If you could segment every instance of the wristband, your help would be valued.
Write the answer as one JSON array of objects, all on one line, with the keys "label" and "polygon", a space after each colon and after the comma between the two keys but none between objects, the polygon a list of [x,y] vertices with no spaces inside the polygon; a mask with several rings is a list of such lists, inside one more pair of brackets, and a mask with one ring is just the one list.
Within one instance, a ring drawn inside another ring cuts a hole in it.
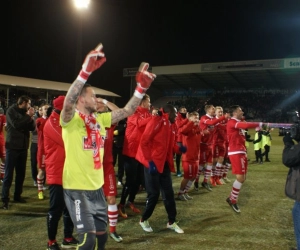
[{"label": "wristband", "polygon": [[107,105],[108,101],[106,99],[102,99],[102,103],[106,105]]},{"label": "wristband", "polygon": [[77,78],[77,80],[82,81],[80,82],[86,83],[87,80],[90,75],[90,74],[82,70],[81,70]]},{"label": "wristband", "polygon": [[134,96],[135,96],[140,99],[142,99],[145,94],[144,92],[143,94],[136,90],[135,89]]}]

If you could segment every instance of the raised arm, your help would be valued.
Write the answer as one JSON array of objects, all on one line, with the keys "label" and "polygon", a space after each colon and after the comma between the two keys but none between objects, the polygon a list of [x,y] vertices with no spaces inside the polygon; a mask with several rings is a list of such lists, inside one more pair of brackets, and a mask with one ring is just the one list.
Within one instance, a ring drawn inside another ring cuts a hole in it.
[{"label": "raised arm", "polygon": [[105,99],[101,98],[97,98],[97,102],[102,103],[108,107],[111,111],[118,109],[119,109],[119,107],[113,103],[108,101]]},{"label": "raised arm", "polygon": [[87,55],[84,62],[82,66],[82,69],[79,74],[77,78],[73,83],[69,89],[66,95],[63,107],[61,114],[62,122],[67,123],[73,118],[75,111],[75,107],[77,100],[84,85],[91,73],[101,67],[102,65],[106,60],[106,59],[101,51],[103,47],[101,43],[98,46]]},{"label": "raised arm", "polygon": [[147,90],[150,86],[154,79],[155,79],[156,75],[151,73],[147,71],[149,64],[144,62],[142,62],[136,75],[136,77],[137,85],[134,93],[132,97],[124,107],[120,109],[113,110],[112,113],[112,124],[114,124],[123,119],[133,114],[140,103]]}]

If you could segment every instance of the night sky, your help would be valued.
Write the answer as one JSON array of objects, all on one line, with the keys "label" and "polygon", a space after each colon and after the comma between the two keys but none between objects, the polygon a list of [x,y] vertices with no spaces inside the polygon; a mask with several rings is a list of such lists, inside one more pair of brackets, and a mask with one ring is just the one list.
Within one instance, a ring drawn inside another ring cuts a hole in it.
[{"label": "night sky", "polygon": [[[123,68],[137,67],[143,60],[155,66],[248,60],[269,59],[291,57],[300,57],[300,1],[254,0],[219,1],[191,0],[174,1],[160,0],[139,1],[123,0],[91,0],[89,8],[81,13],[73,6],[72,0],[30,0],[22,1],[11,0],[1,1],[0,74],[4,74],[72,83],[80,70],[80,64],[75,62],[79,56],[82,62],[86,54],[100,42],[104,45],[104,52],[108,61],[96,72],[90,77],[89,82],[93,85],[116,93],[129,99],[130,78],[123,78],[122,73]],[[82,20],[81,47],[81,56],[78,55],[78,31]],[[123,88],[128,89],[124,95]]]}]

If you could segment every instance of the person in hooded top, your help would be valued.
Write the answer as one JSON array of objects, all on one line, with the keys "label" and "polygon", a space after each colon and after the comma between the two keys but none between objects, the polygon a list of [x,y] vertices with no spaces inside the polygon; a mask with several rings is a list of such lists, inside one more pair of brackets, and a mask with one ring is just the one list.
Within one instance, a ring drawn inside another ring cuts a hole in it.
[{"label": "person in hooded top", "polygon": [[53,102],[54,109],[47,120],[44,126],[43,135],[45,158],[45,168],[47,184],[49,185],[49,208],[47,216],[47,229],[48,237],[47,250],[56,250],[60,249],[56,240],[59,221],[63,214],[64,238],[61,247],[76,247],[78,242],[73,236],[74,226],[65,203],[64,199],[62,183],[62,176],[65,158],[65,153],[64,144],[62,138],[62,129],[59,123],[60,113],[62,109],[65,96],[58,96]]}]

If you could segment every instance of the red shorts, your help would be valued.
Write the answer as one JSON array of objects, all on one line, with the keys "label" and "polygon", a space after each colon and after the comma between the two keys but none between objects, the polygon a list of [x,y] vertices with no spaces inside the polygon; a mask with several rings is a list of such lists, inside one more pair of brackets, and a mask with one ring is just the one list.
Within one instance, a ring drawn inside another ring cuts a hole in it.
[{"label": "red shorts", "polygon": [[212,153],[212,145],[200,144],[200,160],[199,164],[202,165],[204,165],[206,163],[211,163],[213,162],[212,155],[213,151]]},{"label": "red shorts", "polygon": [[234,174],[245,175],[247,172],[247,168],[248,164],[247,155],[245,154],[235,154],[233,155],[229,155],[229,157],[231,164],[232,170],[232,174]]},{"label": "red shorts", "polygon": [[195,162],[191,163],[186,161],[182,161],[182,166],[184,173],[184,179],[192,179],[196,178],[196,177],[198,170],[199,166],[198,162]]},{"label": "red shorts", "polygon": [[116,196],[117,194],[117,190],[115,173],[114,168],[112,163],[105,163],[104,166],[103,170],[104,172],[104,181],[103,190],[106,197],[109,196]]},{"label": "red shorts", "polygon": [[226,150],[225,145],[224,143],[218,143],[214,145],[213,150],[213,158],[224,157],[225,157]]}]

